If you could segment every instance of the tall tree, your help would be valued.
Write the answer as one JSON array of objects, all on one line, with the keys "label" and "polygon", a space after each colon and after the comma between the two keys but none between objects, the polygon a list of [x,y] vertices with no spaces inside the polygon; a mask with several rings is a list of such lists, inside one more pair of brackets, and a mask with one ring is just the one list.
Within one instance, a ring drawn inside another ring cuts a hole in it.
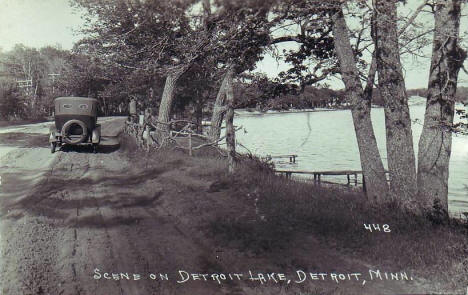
[{"label": "tall tree", "polygon": [[[369,70],[366,88],[361,85],[360,72],[365,64],[362,58],[362,49],[358,48],[366,42],[370,42],[364,36],[370,18],[365,14],[361,12],[360,19],[361,28],[357,31],[350,31],[346,24],[342,7],[349,8],[346,1],[288,0],[282,2],[275,11],[279,23],[272,29],[276,36],[271,40],[274,45],[286,42],[293,42],[298,45],[298,49],[285,51],[286,61],[293,66],[289,70],[280,74],[280,79],[285,82],[292,81],[300,83],[302,91],[309,85],[318,83],[339,72],[346,88],[346,100],[350,103],[360,156],[361,165],[366,182],[367,192],[370,200],[379,202],[387,199],[388,187],[385,172],[376,141],[370,115],[372,93],[376,67],[374,62]],[[366,6],[361,3],[360,8],[365,10]],[[277,34],[283,30],[289,33],[283,34]],[[288,32],[298,32],[292,34]],[[352,37],[356,42],[352,42]]]},{"label": "tall tree", "polygon": [[415,206],[414,202],[417,190],[415,158],[413,144],[412,130],[405,84],[400,58],[400,53],[397,23],[397,0],[373,0],[375,19],[373,23],[373,34],[378,74],[378,86],[384,101],[387,153],[387,158],[391,181],[390,189],[393,199],[398,200],[402,205],[410,208]]},{"label": "tall tree", "polygon": [[167,124],[170,120],[170,117],[172,112],[172,108],[174,101],[174,97],[175,93],[176,85],[179,79],[182,75],[187,70],[188,66],[182,66],[172,70],[167,74],[162,95],[161,101],[159,106],[158,119],[160,123],[158,126],[157,135],[158,141],[162,144],[167,137],[171,127]]},{"label": "tall tree", "polygon": [[366,183],[368,197],[373,201],[385,201],[388,191],[387,182],[385,172],[378,148],[370,116],[372,91],[375,73],[375,66],[371,66],[367,87],[365,93],[362,87],[353,51],[351,45],[348,30],[341,7],[333,16],[333,31],[336,54],[339,60],[341,76],[346,88],[347,97],[351,105],[351,110],[360,156],[361,164]]},{"label": "tall tree", "polygon": [[226,111],[225,105],[228,79],[233,79],[234,72],[234,67],[228,64],[228,68],[224,76],[221,84],[218,91],[213,107],[211,122],[210,133],[211,140],[214,141],[218,140],[220,137],[223,118]]},{"label": "tall tree", "polygon": [[190,14],[194,5],[200,1],[188,0],[175,1],[167,0],[151,1],[137,0],[100,1],[89,0],[72,0],[76,5],[85,9],[89,21],[83,31],[88,36],[82,42],[90,53],[97,55],[109,64],[118,65],[123,68],[134,70],[146,71],[158,77],[165,77],[166,81],[159,105],[159,114],[158,119],[161,123],[157,131],[157,136],[160,140],[167,136],[168,127],[166,123],[170,120],[175,88],[180,77],[188,70],[195,60],[203,54],[210,38],[199,19]]},{"label": "tall tree", "polygon": [[419,143],[418,156],[418,190],[419,201],[425,209],[430,209],[439,203],[440,208],[448,212],[448,187],[449,167],[452,139],[452,133],[449,128],[453,123],[458,74],[468,53],[459,46],[459,40],[461,8],[462,0],[438,0],[435,5],[435,23],[431,64],[429,77],[426,108],[423,128]]},{"label": "tall tree", "polygon": [[[217,56],[219,65],[225,68],[221,84],[214,105],[211,121],[210,136],[214,142],[220,137],[222,122],[225,114],[228,109],[225,105],[229,89],[229,85],[236,76],[247,70],[252,70],[255,66],[256,62],[261,59],[265,48],[269,43],[269,31],[271,24],[268,20],[268,14],[275,0],[259,1],[250,0],[242,2],[237,2],[228,0],[218,1],[218,8],[214,13],[206,10],[209,6],[205,5],[205,14],[212,15],[213,22],[208,25],[215,26],[214,30],[217,37],[214,41],[216,45],[211,47],[217,51],[212,53]],[[234,105],[234,96],[231,103]]]},{"label": "tall tree", "polygon": [[[351,32],[347,26],[342,8],[347,7],[347,1],[313,1],[289,0],[278,6],[277,13],[280,19],[279,28],[287,27],[296,28],[297,34],[276,36],[272,41],[273,45],[285,42],[294,42],[299,45],[297,50],[290,50],[286,52],[286,59],[293,67],[280,75],[281,80],[299,82],[303,92],[307,85],[318,83],[335,74],[340,73],[346,88],[346,94],[347,100],[350,104],[360,156],[361,165],[366,182],[367,193],[370,200],[379,202],[386,200],[388,189],[385,172],[375,137],[370,115],[372,93],[376,67],[374,62],[369,70],[366,88],[362,86],[360,77],[363,66],[362,51],[359,47],[365,40],[364,33],[369,22],[369,17],[364,14],[360,15],[361,28],[356,32]],[[360,8],[365,9],[365,5],[360,4]],[[356,42],[352,43],[352,37]]]},{"label": "tall tree", "polygon": [[228,173],[234,173],[236,169],[237,161],[236,152],[235,129],[233,124],[234,114],[234,104],[233,81],[233,72],[229,70],[225,78],[226,84],[225,83],[226,97],[226,104],[227,108],[226,117],[226,140],[228,156]]},{"label": "tall tree", "polygon": [[[176,64],[167,70],[166,80],[159,108],[158,121],[162,123],[158,126],[157,135],[160,142],[168,136],[170,125],[167,124],[170,120],[171,113],[174,102],[175,88],[178,81],[183,74],[194,64],[196,60],[205,55],[209,49],[210,41],[212,37],[212,30],[208,24],[207,18],[211,17],[209,11],[210,2],[204,0],[202,4],[203,8],[201,23],[196,23],[191,25],[188,25],[182,34],[185,34],[185,43],[182,48],[179,48],[180,53],[175,56]],[[186,6],[185,9],[186,10],[191,6]],[[181,14],[182,18],[186,14]]]}]

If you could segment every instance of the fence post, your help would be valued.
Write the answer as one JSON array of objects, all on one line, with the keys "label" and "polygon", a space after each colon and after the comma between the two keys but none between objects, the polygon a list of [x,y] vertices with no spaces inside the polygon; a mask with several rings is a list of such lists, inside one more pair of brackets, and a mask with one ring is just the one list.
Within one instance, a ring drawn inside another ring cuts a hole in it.
[{"label": "fence post", "polygon": [[192,156],[192,135],[193,134],[189,133],[189,155]]}]

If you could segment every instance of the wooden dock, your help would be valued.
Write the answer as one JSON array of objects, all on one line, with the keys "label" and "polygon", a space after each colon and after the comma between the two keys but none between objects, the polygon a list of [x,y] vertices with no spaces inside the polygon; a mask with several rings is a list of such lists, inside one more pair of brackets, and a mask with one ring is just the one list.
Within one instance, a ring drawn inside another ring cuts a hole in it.
[{"label": "wooden dock", "polygon": [[287,178],[291,178],[292,174],[306,174],[313,175],[314,177],[314,182],[320,183],[321,181],[321,176],[323,175],[334,176],[342,176],[346,175],[347,177],[348,185],[351,184],[351,176],[354,176],[354,184],[357,185],[358,181],[358,174],[362,175],[362,171],[350,170],[328,171],[306,171],[284,170],[276,170],[277,173],[284,174]]},{"label": "wooden dock", "polygon": [[[347,179],[347,183],[348,187],[353,181],[355,186],[359,185],[358,184],[358,174],[362,175],[362,180],[363,190],[366,191],[366,185],[364,176],[360,170],[347,170],[325,171],[307,171],[285,170],[275,170],[276,173],[283,174],[288,178],[292,178],[292,174],[308,174],[314,176],[314,183],[321,184],[321,175],[328,176],[345,176],[346,174]],[[386,170],[385,173],[389,173]]]},{"label": "wooden dock", "polygon": [[292,163],[296,163],[296,158],[299,156],[294,154],[289,154],[287,155],[267,155],[267,158],[273,159],[278,158],[289,158],[289,162]]}]

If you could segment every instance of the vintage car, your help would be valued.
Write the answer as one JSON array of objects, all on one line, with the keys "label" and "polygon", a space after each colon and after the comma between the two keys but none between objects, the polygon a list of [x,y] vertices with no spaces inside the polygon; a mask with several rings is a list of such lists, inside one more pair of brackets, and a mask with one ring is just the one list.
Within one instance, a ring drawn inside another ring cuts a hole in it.
[{"label": "vintage car", "polygon": [[51,126],[49,140],[52,154],[54,153],[57,147],[60,147],[65,144],[70,145],[79,145],[88,144],[92,145],[94,153],[97,151],[97,147],[100,142],[101,133],[100,126],[97,122],[98,104],[98,100],[93,98],[81,97],[59,97],[54,100],[55,110],[54,116],[55,124]]}]

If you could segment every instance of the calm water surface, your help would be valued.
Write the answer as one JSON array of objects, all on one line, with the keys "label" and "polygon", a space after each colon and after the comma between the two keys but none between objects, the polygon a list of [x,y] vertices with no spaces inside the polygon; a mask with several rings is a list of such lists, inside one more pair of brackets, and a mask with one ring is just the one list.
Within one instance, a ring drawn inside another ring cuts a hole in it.
[{"label": "calm water surface", "polygon": [[[236,133],[238,142],[246,146],[252,153],[262,156],[268,155],[295,154],[299,156],[296,164],[280,163],[276,167],[294,170],[310,170],[314,171],[339,170],[361,170],[358,148],[353,125],[350,110],[340,110],[336,111],[322,111],[291,113],[276,113],[264,114],[241,112],[236,115],[234,125],[243,126],[246,132],[240,131]],[[454,135],[453,138],[449,182],[449,209],[454,215],[463,212],[468,212],[468,136]],[[381,155],[387,169],[386,156],[384,114],[383,108],[373,108],[371,114],[378,144]],[[411,120],[419,119],[421,121],[412,123],[415,152],[417,156],[417,147],[422,128],[425,106],[421,105],[410,106]],[[345,175],[340,181],[345,180]]]}]

